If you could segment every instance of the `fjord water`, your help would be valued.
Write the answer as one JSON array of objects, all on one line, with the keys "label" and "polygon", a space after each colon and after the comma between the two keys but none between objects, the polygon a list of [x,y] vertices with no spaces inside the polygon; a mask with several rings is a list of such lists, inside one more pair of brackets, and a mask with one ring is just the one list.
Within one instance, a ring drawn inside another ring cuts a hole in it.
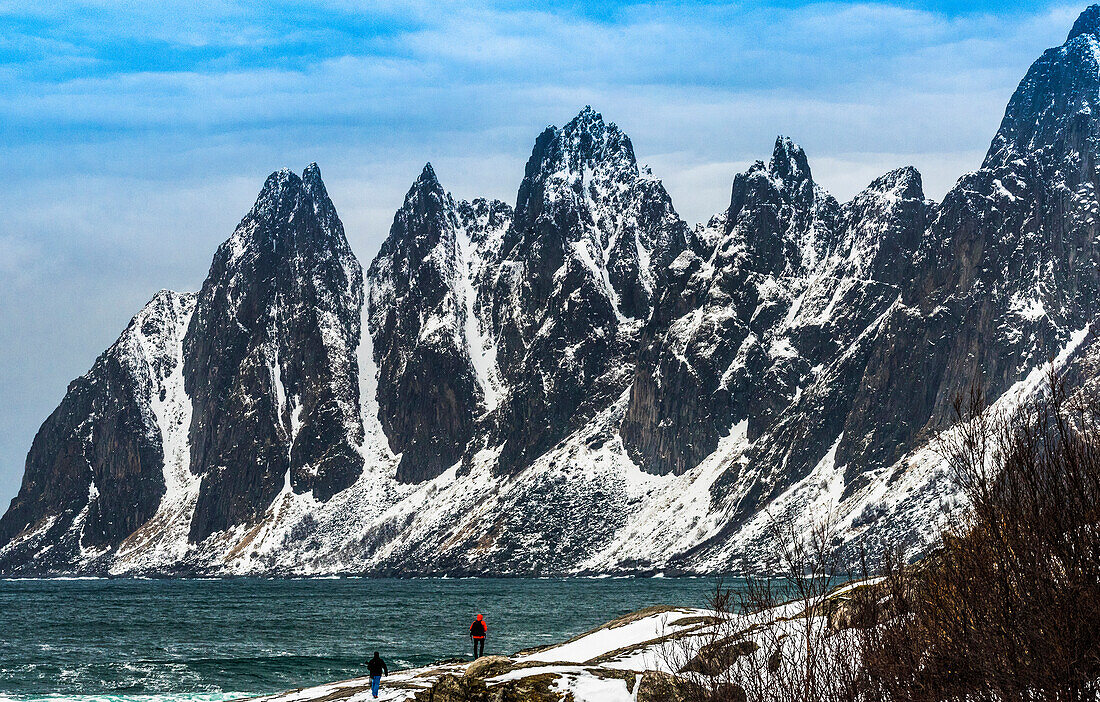
[{"label": "fjord water", "polygon": [[364,675],[364,661],[377,649],[396,668],[416,666],[451,657],[468,656],[468,626],[476,613],[484,613],[490,629],[486,653],[505,653],[566,639],[622,614],[657,603],[700,607],[714,583],[703,579],[348,579],[304,580],[0,580],[0,700],[172,700],[209,701],[266,693]]}]

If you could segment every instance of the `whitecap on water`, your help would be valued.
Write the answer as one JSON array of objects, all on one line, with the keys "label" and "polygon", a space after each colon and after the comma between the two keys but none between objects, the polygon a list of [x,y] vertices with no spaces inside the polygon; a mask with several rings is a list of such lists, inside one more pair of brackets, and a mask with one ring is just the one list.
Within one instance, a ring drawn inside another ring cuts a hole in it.
[{"label": "whitecap on water", "polygon": [[121,695],[107,694],[85,695],[56,695],[22,696],[10,697],[0,696],[0,702],[223,702],[248,697],[248,693],[238,692],[229,693],[177,693],[155,694]]}]

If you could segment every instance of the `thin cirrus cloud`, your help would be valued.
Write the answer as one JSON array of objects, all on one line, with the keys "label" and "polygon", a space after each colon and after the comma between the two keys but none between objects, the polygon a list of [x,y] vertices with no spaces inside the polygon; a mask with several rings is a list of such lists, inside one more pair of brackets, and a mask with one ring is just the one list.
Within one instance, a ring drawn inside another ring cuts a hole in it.
[{"label": "thin cirrus cloud", "polygon": [[1060,43],[1081,6],[1058,3],[951,2],[809,3],[786,0],[759,3],[415,2],[221,2],[0,3],[0,155],[7,169],[0,210],[0,389],[0,504],[16,493],[27,449],[39,424],[61,399],[68,381],[85,371],[147,299],[159,288],[197,289],[215,248],[249,207],[267,172],[319,161],[354,248],[364,264],[373,256],[406,189],[425,161],[432,161],[444,184],[460,197],[487,196],[513,201],[532,140],[547,123],[561,124],[589,103],[632,136],[637,154],[664,181],[686,220],[702,221],[726,205],[734,173],[768,154],[776,133],[788,134],[806,147],[816,179],[843,200],[888,169],[912,163],[923,172],[927,194],[939,198],[959,175],[978,166],[1009,96],[1028,66],[1043,49]]}]

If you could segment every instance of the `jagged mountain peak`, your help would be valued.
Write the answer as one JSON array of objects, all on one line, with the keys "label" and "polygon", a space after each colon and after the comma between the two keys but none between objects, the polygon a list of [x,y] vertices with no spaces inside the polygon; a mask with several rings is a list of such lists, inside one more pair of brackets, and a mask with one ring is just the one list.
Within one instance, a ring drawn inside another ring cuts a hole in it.
[{"label": "jagged mountain peak", "polygon": [[[328,194],[327,189],[322,179],[320,168],[316,162],[311,162],[302,173],[303,190],[312,200],[314,213],[323,224],[325,231],[333,232],[338,231],[342,232],[343,228],[335,208]],[[334,247],[344,253],[350,253],[345,244],[343,235],[335,238],[333,242]]]},{"label": "jagged mountain peak", "polygon": [[342,227],[321,176],[320,167],[314,162],[308,165],[300,177],[288,168],[279,169],[268,176],[249,213],[241,222],[242,227],[251,221],[265,225],[260,228],[272,235],[278,230],[273,225],[278,222],[283,223],[293,221],[296,212],[305,206],[324,224],[321,231],[328,232],[338,229],[342,240]]},{"label": "jagged mountain peak", "polygon": [[194,297],[196,293],[190,292],[181,293],[167,288],[162,288],[154,294],[146,306],[146,308],[153,306],[161,306],[165,304],[171,304],[175,301],[182,298]]},{"label": "jagged mountain peak", "polygon": [[875,280],[897,286],[908,274],[913,253],[918,246],[935,205],[925,198],[920,174],[913,166],[904,166],[890,171],[878,177],[842,207],[842,234],[835,252],[838,260],[845,260],[846,274],[862,281]]},{"label": "jagged mountain peak", "polygon": [[628,136],[613,122],[605,122],[601,114],[586,106],[562,131],[562,137],[567,145],[571,146],[571,153],[579,161],[594,164],[613,162],[620,163],[636,169],[636,161],[632,144]]},{"label": "jagged mountain peak", "polygon": [[1094,4],[1085,9],[1078,17],[1067,37],[1067,42],[1071,41],[1077,37],[1085,34],[1100,38],[1100,5]]},{"label": "jagged mountain peak", "polygon": [[412,256],[417,259],[423,255],[443,237],[449,242],[448,247],[453,249],[456,204],[451,196],[443,187],[430,163],[426,163],[407,191],[401,207],[395,214],[389,233],[375,262],[385,259],[400,248],[413,246],[416,251],[405,251],[402,256]]},{"label": "jagged mountain peak", "polygon": [[411,185],[405,196],[402,207],[395,214],[389,235],[383,246],[383,253],[388,252],[399,246],[413,246],[419,253],[413,254],[414,258],[425,254],[443,237],[447,239],[449,248],[453,248],[454,230],[453,214],[454,204],[452,199],[440,183],[430,163],[425,165],[421,172]]},{"label": "jagged mountain peak", "polygon": [[439,205],[446,197],[446,193],[430,163],[426,163],[421,172],[413,182],[405,195],[405,208],[415,206],[417,202],[428,196]]},{"label": "jagged mountain peak", "polygon": [[614,123],[605,122],[602,114],[594,110],[590,105],[586,105],[583,109],[562,128],[561,133],[574,138],[585,134],[595,140],[599,140],[610,135],[616,137],[622,133]]},{"label": "jagged mountain peak", "polygon": [[1079,17],[1065,44],[1045,51],[1032,65],[1012,96],[983,164],[983,168],[998,168],[1020,158],[1034,157],[1048,178],[1060,178],[1076,171],[1083,178],[1092,161],[1081,156],[1094,152],[1100,137],[1100,6],[1091,6]]},{"label": "jagged mountain peak", "polygon": [[439,183],[437,176],[431,163],[427,162],[424,166],[420,174],[414,182],[416,184],[433,184],[438,185]]},{"label": "jagged mountain peak", "polygon": [[310,492],[322,502],[353,483],[363,466],[355,448],[362,438],[355,350],[359,342],[362,298],[362,269],[351,250],[315,163],[309,165],[300,177],[285,167],[269,175],[253,207],[218,250],[201,290],[184,344],[184,389],[194,405],[189,432],[191,473],[203,476],[188,537],[197,542],[216,532],[260,519],[286,485],[299,494]]},{"label": "jagged mountain peak", "polygon": [[321,182],[321,172],[318,164],[314,161],[307,165],[303,172],[302,177],[303,182],[312,185]]},{"label": "jagged mountain peak", "polygon": [[[607,123],[601,114],[587,106],[563,127],[548,126],[537,138],[525,168],[525,174],[517,195],[514,226],[503,249],[508,252],[526,228],[559,208],[589,210],[584,218],[601,219],[601,213],[592,211],[606,208],[622,191],[630,189],[641,177],[630,139],[613,123]],[[600,247],[606,247],[608,230],[600,233]],[[607,222],[599,228],[606,230],[616,227],[617,223]],[[581,232],[581,228],[572,228],[575,235]],[[603,219],[615,219],[608,214]]]},{"label": "jagged mountain peak", "polygon": [[613,122],[606,122],[600,113],[587,106],[562,128],[548,126],[537,140],[528,166],[527,175],[531,176],[541,172],[545,177],[555,174],[579,175],[586,169],[606,169],[623,170],[632,175],[637,175],[638,171],[632,144],[628,136]]},{"label": "jagged mountain peak", "polygon": [[328,193],[321,176],[320,168],[316,162],[311,162],[304,170],[301,178],[303,189],[317,202],[329,201]]},{"label": "jagged mountain peak", "polygon": [[292,171],[285,167],[271,173],[266,179],[249,215],[256,217],[270,217],[287,207],[292,207],[295,200],[301,193],[302,180]]},{"label": "jagged mountain peak", "polygon": [[571,121],[570,124],[579,123],[602,124],[603,120],[601,113],[597,112],[591,105],[585,105]]},{"label": "jagged mountain peak", "polygon": [[[757,161],[745,171],[735,176],[726,222],[726,234],[732,232],[738,224],[738,217],[746,213],[752,218],[760,207],[773,211],[792,208],[803,215],[812,216],[813,210],[819,205],[835,210],[836,204],[832,196],[813,182],[807,157],[803,149],[789,137],[779,136],[776,140],[770,162]],[[800,216],[795,219],[805,219]]]},{"label": "jagged mountain peak", "polygon": [[254,205],[253,211],[261,210],[273,203],[293,203],[295,199],[303,194],[320,201],[329,199],[327,190],[322,179],[320,168],[316,162],[312,162],[303,170],[301,177],[289,168],[284,167],[273,172],[266,178]]},{"label": "jagged mountain peak", "polygon": [[790,138],[780,135],[776,139],[771,160],[768,166],[769,173],[785,182],[796,182],[807,181],[812,182],[812,176],[806,155],[803,149]]},{"label": "jagged mountain peak", "polygon": [[220,246],[213,266],[219,267],[218,258],[223,259],[225,268],[235,271],[273,252],[277,258],[294,257],[304,246],[337,252],[342,256],[353,258],[346,240],[341,222],[322,182],[319,169],[314,162],[299,176],[288,168],[283,168],[272,173],[267,177],[252,207],[240,222],[230,237]]},{"label": "jagged mountain peak", "polygon": [[922,177],[919,171],[914,166],[904,166],[892,170],[878,177],[868,185],[864,192],[893,193],[904,199],[925,200]]}]

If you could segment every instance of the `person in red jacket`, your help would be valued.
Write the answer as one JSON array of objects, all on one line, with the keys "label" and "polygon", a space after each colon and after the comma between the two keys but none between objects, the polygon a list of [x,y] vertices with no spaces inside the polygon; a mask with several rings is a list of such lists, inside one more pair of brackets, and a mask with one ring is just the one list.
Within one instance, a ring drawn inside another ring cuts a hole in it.
[{"label": "person in red jacket", "polygon": [[478,614],[476,620],[470,625],[470,635],[473,641],[474,654],[475,661],[479,656],[484,655],[484,644],[487,631],[487,626],[481,614]]}]

